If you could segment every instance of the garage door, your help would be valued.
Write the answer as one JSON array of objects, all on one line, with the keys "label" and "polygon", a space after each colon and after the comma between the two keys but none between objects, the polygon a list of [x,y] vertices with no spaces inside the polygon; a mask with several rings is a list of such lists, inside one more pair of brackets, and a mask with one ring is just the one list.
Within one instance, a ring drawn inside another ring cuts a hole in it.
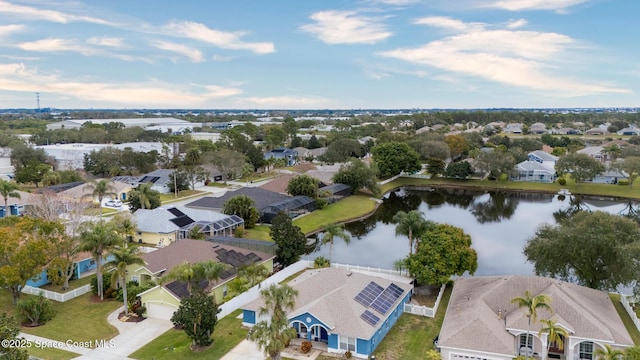
[{"label": "garage door", "polygon": [[161,319],[166,320],[170,320],[173,314],[177,309],[176,307],[162,304],[154,303],[147,303],[147,317]]},{"label": "garage door", "polygon": [[474,356],[470,355],[454,354],[451,354],[451,360],[488,360],[488,359],[481,357]]}]

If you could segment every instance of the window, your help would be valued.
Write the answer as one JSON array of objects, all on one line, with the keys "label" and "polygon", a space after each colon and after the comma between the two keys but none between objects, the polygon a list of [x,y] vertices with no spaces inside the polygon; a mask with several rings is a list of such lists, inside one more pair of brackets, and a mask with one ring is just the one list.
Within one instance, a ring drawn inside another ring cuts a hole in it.
[{"label": "window", "polygon": [[[520,337],[520,347],[525,347],[527,346],[527,342],[526,340],[527,338],[527,334],[521,334]],[[533,335],[529,334],[529,338],[528,345],[531,349],[533,346]]]},{"label": "window", "polygon": [[580,355],[580,359],[592,360],[593,358],[593,343],[591,342],[582,342],[579,349]]},{"label": "window", "polygon": [[340,336],[340,349],[343,350],[348,350],[352,352],[355,352],[356,348],[356,339],[352,337]]},{"label": "window", "polygon": [[229,287],[225,286],[223,288],[223,297],[227,297],[228,293],[228,288]]}]

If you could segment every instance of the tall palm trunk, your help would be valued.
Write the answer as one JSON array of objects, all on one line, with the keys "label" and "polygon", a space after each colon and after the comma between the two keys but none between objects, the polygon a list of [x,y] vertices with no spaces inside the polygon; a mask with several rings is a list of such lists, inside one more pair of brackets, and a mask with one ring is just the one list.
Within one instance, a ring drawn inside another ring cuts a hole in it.
[{"label": "tall palm trunk", "polygon": [[128,314],[129,310],[128,305],[128,296],[127,292],[126,275],[122,277],[122,283],[123,295],[123,299],[125,310],[125,315]]},{"label": "tall palm trunk", "polygon": [[331,264],[332,254],[333,240],[332,240],[328,243],[330,244],[329,249],[329,261]]},{"label": "tall palm trunk", "polygon": [[97,256],[93,258],[96,262],[96,270],[97,284],[98,296],[100,296],[101,301],[104,300],[103,293],[103,278],[101,268],[102,268],[101,263],[100,261],[101,257],[100,255]]},{"label": "tall palm trunk", "polygon": [[530,330],[531,320],[531,316],[528,316],[528,323],[527,334],[525,344],[526,348],[525,353],[525,360],[528,360],[529,358],[529,346]]},{"label": "tall palm trunk", "polygon": [[412,255],[413,253],[413,242],[412,231],[410,227],[408,234],[408,238],[410,247],[410,251],[409,255]]}]

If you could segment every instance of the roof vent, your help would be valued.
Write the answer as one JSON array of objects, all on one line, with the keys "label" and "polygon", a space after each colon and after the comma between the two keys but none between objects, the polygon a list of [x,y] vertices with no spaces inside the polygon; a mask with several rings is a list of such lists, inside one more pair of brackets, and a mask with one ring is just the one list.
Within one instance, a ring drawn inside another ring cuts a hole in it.
[{"label": "roof vent", "polygon": [[221,245],[218,244],[216,244],[211,247],[214,248],[214,249],[219,247]]},{"label": "roof vent", "polygon": [[348,272],[346,275],[347,277],[348,275],[348,277],[352,275],[352,272]]}]

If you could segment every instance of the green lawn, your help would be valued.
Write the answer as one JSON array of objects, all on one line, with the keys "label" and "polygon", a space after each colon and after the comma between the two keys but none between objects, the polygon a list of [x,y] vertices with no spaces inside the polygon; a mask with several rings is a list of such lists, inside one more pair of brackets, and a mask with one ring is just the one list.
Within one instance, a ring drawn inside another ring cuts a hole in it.
[{"label": "green lawn", "polygon": [[320,210],[317,210],[305,216],[294,220],[293,224],[301,228],[302,232],[306,234],[313,232],[320,229],[329,224],[339,222],[343,222],[364,216],[375,210],[377,203],[368,196],[362,195],[353,195],[328,206]]},{"label": "green lawn", "polygon": [[129,356],[134,359],[152,359],[156,360],[169,359],[218,359],[228,352],[246,338],[247,330],[241,327],[242,320],[238,317],[242,310],[237,310],[224,318],[219,320],[215,327],[213,335],[214,342],[212,347],[204,351],[195,353],[190,350],[191,340],[180,330],[171,329]]},{"label": "green lawn", "polygon": [[640,331],[638,330],[620,301],[620,294],[609,294],[610,297],[617,311],[623,322],[633,341],[635,345],[640,345]]},{"label": "green lawn", "polygon": [[178,192],[178,197],[176,198],[174,193],[172,193],[160,194],[160,199],[163,204],[166,203],[179,200],[183,198],[192,196],[205,193],[206,192],[195,190],[185,190]]},{"label": "green lawn", "polygon": [[452,286],[447,286],[439,307],[435,318],[431,318],[404,313],[382,341],[374,353],[377,359],[383,360],[388,359],[418,360],[423,359],[426,352],[427,351],[435,348],[432,340],[439,334],[452,290]]},{"label": "green lawn", "polygon": [[28,350],[29,355],[42,359],[51,360],[67,360],[79,357],[81,355],[74,353],[54,348],[47,348],[45,349],[36,347],[33,343],[31,347]]},{"label": "green lawn", "polygon": [[69,281],[69,287],[67,290],[63,290],[61,285],[47,284],[40,287],[42,289],[44,289],[61,293],[71,291],[87,284],[90,284],[92,276],[87,276],[85,277],[80,279],[72,280]]},{"label": "green lawn", "polygon": [[418,186],[441,186],[472,187],[487,190],[539,191],[552,193],[556,193],[561,189],[567,189],[574,194],[607,196],[640,199],[640,187],[636,187],[607,184],[602,184],[584,183],[576,184],[570,179],[566,185],[560,185],[556,182],[550,184],[546,183],[526,182],[504,181],[506,182],[483,180],[456,180],[443,178],[427,179],[402,177],[382,186],[382,192],[384,193],[396,188],[409,185]]},{"label": "green lawn", "polygon": [[246,233],[244,237],[248,239],[257,240],[272,241],[270,234],[270,226],[262,224],[260,225],[256,225],[254,228],[250,229],[245,229]]},{"label": "green lawn", "polygon": [[57,314],[52,320],[42,326],[34,328],[21,328],[23,332],[55,340],[64,341],[70,339],[74,341],[86,341],[100,339],[110,339],[118,334],[117,329],[107,323],[107,316],[121,306],[120,302],[113,300],[100,303],[94,303],[90,301],[90,295],[86,294],[66,302],[62,303],[53,301]]}]

